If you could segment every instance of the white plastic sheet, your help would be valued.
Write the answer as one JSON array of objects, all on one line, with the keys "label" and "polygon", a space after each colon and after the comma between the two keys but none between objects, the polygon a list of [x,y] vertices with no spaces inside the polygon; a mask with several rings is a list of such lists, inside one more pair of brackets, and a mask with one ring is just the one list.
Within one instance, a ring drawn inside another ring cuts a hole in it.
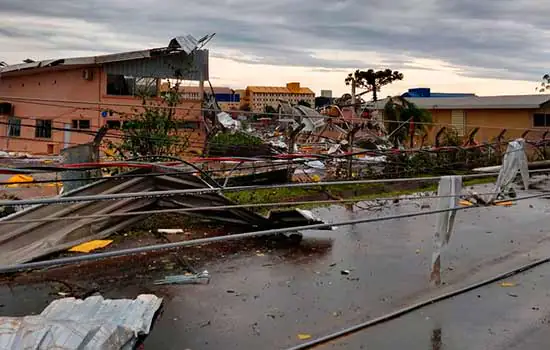
[{"label": "white plastic sheet", "polygon": [[525,142],[522,138],[509,142],[506,152],[503,158],[503,163],[496,182],[494,192],[489,199],[489,203],[493,201],[504,191],[507,190],[516,177],[519,170],[523,182],[524,188],[527,189],[529,182],[529,176],[527,158],[525,151]]},{"label": "white plastic sheet", "polygon": [[149,334],[155,314],[161,305],[162,299],[155,296],[144,294],[133,300],[126,299],[110,300],[97,295],[83,299],[67,298],[55,300],[38,315],[19,317],[0,317],[0,349],[23,349],[27,350],[42,349],[81,349],[132,350],[140,335]]},{"label": "white plastic sheet", "polygon": [[224,112],[221,112],[217,114],[217,118],[218,120],[224,127],[232,129],[240,129],[241,125],[240,121],[233,119],[228,113]]},{"label": "white plastic sheet", "polygon": [[[441,252],[447,245],[450,239],[454,227],[454,223],[456,215],[456,211],[445,211],[447,212],[438,213],[437,216],[436,230],[434,236],[434,249],[432,258],[431,281],[438,285],[441,283]],[[458,207],[459,198],[462,188],[462,176],[445,176],[440,179],[438,190],[438,210],[445,209],[453,209]]]}]

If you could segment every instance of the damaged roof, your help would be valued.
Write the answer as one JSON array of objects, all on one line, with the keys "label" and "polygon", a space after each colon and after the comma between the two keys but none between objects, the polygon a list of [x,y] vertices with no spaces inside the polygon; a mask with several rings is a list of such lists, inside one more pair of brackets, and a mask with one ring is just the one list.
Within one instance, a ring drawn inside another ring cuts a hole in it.
[{"label": "damaged roof", "polygon": [[[93,66],[121,62],[145,59],[166,56],[187,56],[198,51],[203,53],[208,51],[200,49],[203,45],[205,39],[195,40],[192,36],[188,35],[172,39],[167,47],[155,48],[149,49],[94,56],[65,58],[52,59],[16,64],[0,67],[0,75],[8,73],[12,73],[50,67]],[[200,58],[205,55],[199,55]]]}]

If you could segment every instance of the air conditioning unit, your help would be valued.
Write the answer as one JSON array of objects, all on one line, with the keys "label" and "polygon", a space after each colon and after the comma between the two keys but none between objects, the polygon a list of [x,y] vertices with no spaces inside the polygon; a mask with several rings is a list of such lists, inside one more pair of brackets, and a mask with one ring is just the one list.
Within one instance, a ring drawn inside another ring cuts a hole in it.
[{"label": "air conditioning unit", "polygon": [[1,103],[0,104],[0,115],[5,115],[12,116],[13,114],[13,106],[11,103],[3,102]]},{"label": "air conditioning unit", "polygon": [[93,80],[93,70],[89,69],[84,69],[82,72],[82,76],[84,80],[88,80],[89,81]]}]

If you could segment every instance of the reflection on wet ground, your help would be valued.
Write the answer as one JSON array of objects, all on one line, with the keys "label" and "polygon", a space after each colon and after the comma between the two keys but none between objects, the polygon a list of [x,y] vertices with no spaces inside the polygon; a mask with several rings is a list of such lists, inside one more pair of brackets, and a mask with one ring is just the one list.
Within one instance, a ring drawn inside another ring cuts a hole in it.
[{"label": "reflection on wet ground", "polygon": [[[146,347],[162,349],[280,349],[301,343],[298,334],[308,334],[313,338],[386,313],[413,302],[499,273],[548,253],[550,228],[547,224],[550,207],[545,199],[534,199],[521,202],[511,207],[477,208],[460,212],[457,216],[456,231],[443,258],[443,280],[447,283],[437,290],[429,288],[428,277],[435,217],[429,216],[339,227],[332,231],[305,231],[303,242],[298,246],[279,241],[257,239],[184,249],[174,252],[132,257],[130,264],[121,260],[107,261],[99,265],[83,265],[76,272],[60,268],[25,277],[36,282],[45,277],[80,283],[91,279],[106,297],[133,297],[140,293],[154,293],[165,298],[164,310],[151,335],[145,342]],[[68,288],[61,283],[37,284],[29,286],[19,285],[15,283],[0,286],[0,315],[17,315],[40,312],[47,302]],[[376,211],[356,208],[352,211],[339,206],[320,208],[313,212],[322,218],[334,222],[371,216],[383,216],[436,208],[433,199],[395,202],[389,207],[380,207],[379,203],[361,203],[362,208],[377,204]],[[417,342],[393,340],[392,347],[371,347],[367,348],[432,348],[447,349],[448,326],[444,323],[425,329],[425,323],[406,324]],[[180,274],[183,268],[178,264],[173,255],[185,258],[197,269],[207,269],[212,276],[211,284],[205,285],[154,286],[153,281],[168,274]],[[386,337],[395,338],[388,329]]]},{"label": "reflection on wet ground", "polygon": [[493,350],[500,349],[516,349],[529,350],[548,349],[550,342],[550,335],[548,331],[550,324],[550,277],[550,265],[543,265],[505,280],[508,287],[503,287],[501,283],[494,283],[490,285],[426,307],[404,316],[320,346],[315,349],[371,349],[375,350],[390,349],[429,349],[446,350],[479,349]]}]

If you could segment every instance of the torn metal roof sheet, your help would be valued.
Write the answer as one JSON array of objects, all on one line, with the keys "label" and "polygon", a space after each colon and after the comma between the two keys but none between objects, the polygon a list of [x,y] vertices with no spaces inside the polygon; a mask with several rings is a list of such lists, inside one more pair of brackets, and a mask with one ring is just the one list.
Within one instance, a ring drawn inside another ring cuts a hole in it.
[{"label": "torn metal roof sheet", "polygon": [[[62,58],[45,60],[27,63],[16,64],[0,67],[0,74],[47,67],[62,66],[99,65],[111,63],[129,61],[152,58],[162,56],[177,56],[186,55],[196,51],[202,51],[197,45],[203,46],[201,40],[198,41],[190,35],[185,36],[179,36],[171,40],[169,45],[165,47],[103,55],[84,57]],[[206,37],[210,38],[212,35]]]},{"label": "torn metal roof sheet", "polygon": [[[212,206],[224,206],[237,204],[220,194],[214,192],[201,194],[184,194],[162,198],[136,196],[114,201],[96,201],[42,205],[33,206],[0,219],[0,265],[9,265],[22,263],[90,241],[107,237],[148,217],[144,214],[125,216],[111,216],[92,218],[86,216],[100,214],[119,214],[144,210],[168,208],[173,209]],[[102,194],[133,193],[193,189],[212,189],[211,185],[199,177],[189,174],[171,174],[178,171],[187,170],[191,172],[191,168],[172,168],[159,166],[155,171],[164,171],[166,175],[151,177],[137,177],[118,179],[104,179],[64,194],[60,197],[70,197]],[[296,226],[310,223],[307,218],[290,222],[283,217],[266,217],[245,208],[222,208],[218,210],[199,210],[183,213],[191,216],[262,229]],[[137,174],[154,171],[141,169],[131,173]],[[294,218],[294,213],[286,211],[287,215]],[[73,217],[69,220],[63,220],[64,217]],[[46,218],[51,221],[41,221]]]},{"label": "torn metal roof sheet", "polygon": [[103,349],[114,350],[122,349],[126,350],[133,349],[139,339],[149,333],[156,314],[162,303],[162,299],[154,295],[144,294],[133,300],[127,299],[105,299],[101,296],[92,296],[85,299],[66,298],[55,300],[43,310],[41,314],[21,317],[0,317],[0,349],[23,349],[27,350],[40,349]]}]

